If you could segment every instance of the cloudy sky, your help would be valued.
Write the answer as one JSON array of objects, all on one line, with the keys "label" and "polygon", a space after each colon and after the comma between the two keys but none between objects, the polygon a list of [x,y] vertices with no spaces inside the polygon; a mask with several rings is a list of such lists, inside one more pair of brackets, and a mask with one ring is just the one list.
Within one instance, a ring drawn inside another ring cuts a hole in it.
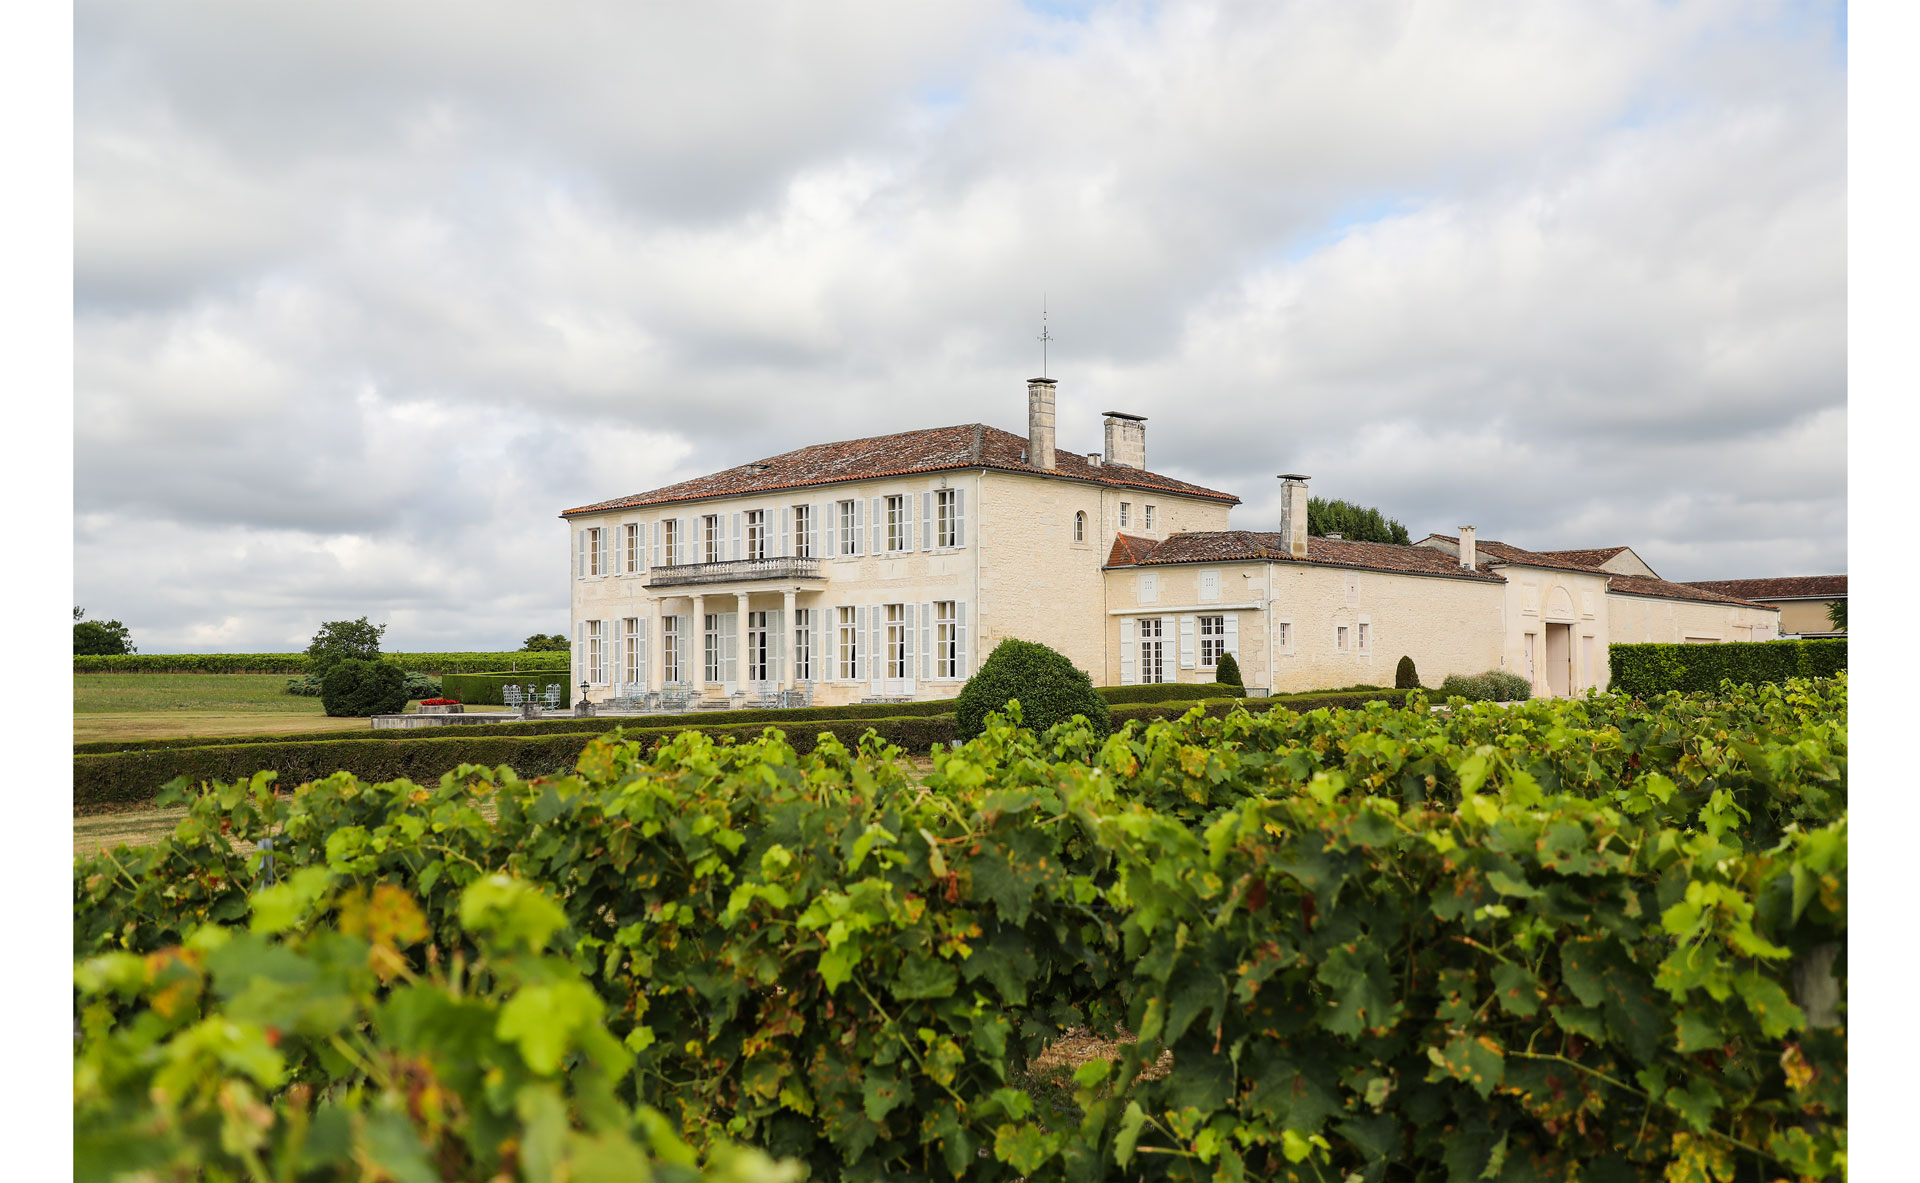
[{"label": "cloudy sky", "polygon": [[1629,543],[1670,579],[1846,570],[1846,30],[1840,5],[1743,1],[1160,4],[540,4],[88,0],[74,14],[74,602],[129,623],[142,651],[298,649],[322,620],[370,615],[395,649],[498,648],[567,626],[566,506],[631,493],[813,442],[979,419],[1021,432],[1043,296],[1049,309],[1063,448],[1097,450],[1105,408],[1147,414],[1150,467],[1239,493],[1236,527],[1273,528],[1279,471],[1311,472],[1314,492],[1376,505],[1418,534],[1472,522],[1483,536],[1543,548]]}]

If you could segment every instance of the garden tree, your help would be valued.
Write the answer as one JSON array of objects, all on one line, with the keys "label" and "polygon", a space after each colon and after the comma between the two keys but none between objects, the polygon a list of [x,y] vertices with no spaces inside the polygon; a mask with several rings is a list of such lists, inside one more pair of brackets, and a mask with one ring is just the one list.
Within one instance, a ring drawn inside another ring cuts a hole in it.
[{"label": "garden tree", "polygon": [[1336,532],[1346,540],[1388,543],[1407,545],[1411,542],[1407,529],[1397,520],[1384,517],[1378,509],[1360,506],[1338,499],[1333,500],[1311,497],[1308,502],[1308,534],[1322,537]]},{"label": "garden tree", "polygon": [[1413,661],[1410,656],[1404,655],[1399,660],[1396,668],[1395,683],[1395,689],[1412,689],[1421,688],[1421,684]]},{"label": "garden tree", "polygon": [[1244,684],[1233,653],[1221,653],[1216,668],[1215,684],[1243,687]]},{"label": "garden tree", "polygon": [[1105,737],[1113,728],[1106,700],[1094,690],[1089,676],[1063,655],[1045,645],[1011,638],[1001,641],[962,690],[955,703],[956,733],[963,741],[981,735],[989,712],[1004,711],[1007,703],[1016,699],[1021,704],[1023,725],[1039,733],[1076,715],[1086,716],[1096,734]]},{"label": "garden tree", "polygon": [[372,626],[364,616],[355,621],[336,621],[323,624],[306,650],[309,673],[323,677],[338,662],[351,659],[366,661],[379,659],[380,642],[387,625]]},{"label": "garden tree", "polygon": [[565,651],[571,648],[565,634],[543,634],[535,633],[526,638],[522,648],[522,652],[557,651]]},{"label": "garden tree", "polygon": [[325,714],[337,717],[362,717],[380,714],[397,714],[403,712],[409,699],[408,675],[396,662],[344,658],[335,661],[321,680],[321,695]]},{"label": "garden tree", "polygon": [[1831,626],[1836,632],[1847,632],[1847,600],[1830,601],[1827,605],[1827,616]]},{"label": "garden tree", "polygon": [[73,610],[74,618],[74,654],[92,656],[131,654],[136,651],[130,640],[130,629],[117,620],[104,621],[84,621],[85,609],[75,606]]}]

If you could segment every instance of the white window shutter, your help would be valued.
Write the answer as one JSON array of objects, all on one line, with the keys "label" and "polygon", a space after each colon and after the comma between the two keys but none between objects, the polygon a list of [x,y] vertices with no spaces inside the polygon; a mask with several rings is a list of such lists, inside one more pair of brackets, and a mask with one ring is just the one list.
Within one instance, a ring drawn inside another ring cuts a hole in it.
[{"label": "white window shutter", "polygon": [[1181,615],[1179,621],[1180,668],[1190,670],[1196,668],[1195,643],[1195,616]]},{"label": "white window shutter", "polygon": [[937,626],[932,604],[929,602],[920,604],[920,617],[919,674],[922,679],[931,679],[936,676],[937,668],[933,660],[932,643]]},{"label": "white window shutter", "polygon": [[868,669],[871,655],[867,643],[867,608],[863,606],[855,606],[854,635],[856,649],[854,673],[856,681],[866,681],[868,677]]},{"label": "white window shutter", "polygon": [[624,653],[622,621],[616,617],[610,624],[610,640],[611,652],[609,665],[610,671],[609,681],[617,687],[622,681]]},{"label": "white window shutter", "polygon": [[821,537],[824,543],[823,548],[815,553],[821,557],[831,557],[837,553],[835,543],[837,520],[839,506],[838,502],[828,503],[828,512],[825,520],[820,523]]},{"label": "white window shutter", "polygon": [[879,605],[869,609],[868,615],[869,631],[868,644],[869,660],[868,664],[870,685],[874,693],[878,693],[886,674],[887,656],[882,646],[884,631],[884,611]]},{"label": "white window shutter", "polygon": [[866,553],[867,534],[866,525],[867,499],[863,497],[853,498],[854,509],[854,520],[855,537],[853,551],[854,555],[861,555]]},{"label": "white window shutter", "polygon": [[906,603],[903,608],[904,615],[903,654],[903,674],[909,682],[914,681],[918,675],[916,662],[918,621],[916,613],[916,603]]},{"label": "white window shutter", "polygon": [[636,656],[639,668],[633,672],[630,679],[643,689],[651,689],[651,668],[649,638],[649,618],[639,618],[637,622]]},{"label": "white window shutter", "polygon": [[679,518],[674,553],[670,561],[676,564],[686,564],[687,559],[692,518]]},{"label": "white window shutter", "polygon": [[723,632],[723,660],[722,681],[731,684],[738,684],[738,655],[741,622],[739,618],[739,613],[722,614],[721,621]]},{"label": "white window shutter", "polygon": [[577,621],[575,627],[575,633],[573,651],[573,680],[575,685],[585,680],[587,653],[586,634],[587,626],[585,621]]},{"label": "white window shutter", "polygon": [[934,499],[935,495],[932,491],[925,491],[921,497],[922,515],[921,544],[923,550],[933,550],[936,544]]},{"label": "white window shutter", "polygon": [[882,498],[876,497],[871,500],[871,553],[877,556],[884,553],[885,539],[885,508]]},{"label": "white window shutter", "polygon": [[[808,537],[808,553],[817,559],[823,556],[831,550],[830,541],[824,549],[820,544],[823,526],[822,517],[823,506],[816,504],[810,507]],[[829,532],[826,537],[830,538],[831,526],[829,522],[824,528]]]},{"label": "white window shutter", "polygon": [[823,636],[818,634],[815,643],[816,658],[824,665],[824,670],[816,666],[816,680],[838,680],[837,653],[838,611],[836,607],[818,610],[819,615],[824,616],[827,621]]},{"label": "white window shutter", "polygon": [[1135,685],[1135,622],[1131,620],[1122,620],[1120,624],[1120,668],[1122,685]]},{"label": "white window shutter", "polygon": [[955,532],[954,543],[956,547],[966,546],[966,488],[956,489],[955,504]]},{"label": "white window shutter", "polygon": [[1238,664],[1239,659],[1238,640],[1238,614],[1230,612],[1224,615],[1224,646],[1225,652],[1232,654]]},{"label": "white window shutter", "polygon": [[968,650],[967,601],[957,601],[955,606],[956,654],[954,677],[959,678],[968,677]]},{"label": "white window shutter", "polygon": [[587,532],[583,529],[576,531],[576,578],[585,578],[588,570],[587,553]]},{"label": "white window shutter", "polygon": [[785,506],[780,509],[781,520],[780,555],[784,557],[791,557],[794,553],[792,545],[794,509],[790,506]]},{"label": "white window shutter", "polygon": [[784,666],[786,630],[784,620],[784,609],[770,609],[767,614],[769,634],[769,651],[771,656],[769,672],[771,681],[777,684],[784,683]]},{"label": "white window shutter", "polygon": [[662,552],[663,530],[661,521],[657,520],[652,523],[652,564],[657,567],[663,564]]},{"label": "white window shutter", "polygon": [[743,549],[742,512],[734,511],[731,515],[731,541],[728,554],[731,559],[736,560],[742,558],[744,553]]}]

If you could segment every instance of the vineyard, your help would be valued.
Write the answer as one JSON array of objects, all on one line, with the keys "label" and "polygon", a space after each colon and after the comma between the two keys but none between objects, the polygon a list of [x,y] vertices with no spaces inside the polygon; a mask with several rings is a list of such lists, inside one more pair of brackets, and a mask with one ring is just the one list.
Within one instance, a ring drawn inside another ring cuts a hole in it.
[{"label": "vineyard", "polygon": [[[76,674],[107,673],[196,673],[305,674],[310,661],[306,653],[245,653],[237,654],[146,654],[74,655],[72,671]],[[570,655],[565,651],[513,652],[400,652],[383,654],[381,659],[397,663],[403,670],[434,674],[504,670],[569,672]]]},{"label": "vineyard", "polygon": [[[171,840],[75,861],[75,1175],[223,1179],[839,1179],[1758,1180],[1842,1178],[1846,1153],[1846,680],[1843,676],[1636,701],[1618,696],[1432,710],[1423,694],[1348,710],[1194,711],[1099,738],[1074,723],[1037,735],[1003,719],[916,775],[901,748],[825,735],[799,751],[774,729],[731,743],[688,731],[652,748],[615,735],[590,738],[569,775],[524,781],[504,768],[465,766],[429,785],[330,777],[277,796],[270,777],[170,792],[192,806]],[[1138,1039],[1075,1072],[1070,1105],[1041,1105],[1020,1082],[1033,1056],[1070,1027]],[[232,846],[272,838],[272,868]]]}]

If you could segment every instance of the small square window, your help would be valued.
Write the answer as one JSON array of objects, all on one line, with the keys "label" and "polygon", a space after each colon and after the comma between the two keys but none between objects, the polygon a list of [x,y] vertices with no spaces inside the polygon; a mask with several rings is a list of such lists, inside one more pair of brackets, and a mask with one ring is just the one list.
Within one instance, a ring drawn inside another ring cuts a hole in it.
[{"label": "small square window", "polygon": [[1341,652],[1347,652],[1349,645],[1349,630],[1347,626],[1342,625],[1336,627],[1336,651]]},{"label": "small square window", "polygon": [[1152,504],[1146,504],[1144,507],[1144,528],[1150,531],[1155,528],[1156,514],[1156,507]]}]

